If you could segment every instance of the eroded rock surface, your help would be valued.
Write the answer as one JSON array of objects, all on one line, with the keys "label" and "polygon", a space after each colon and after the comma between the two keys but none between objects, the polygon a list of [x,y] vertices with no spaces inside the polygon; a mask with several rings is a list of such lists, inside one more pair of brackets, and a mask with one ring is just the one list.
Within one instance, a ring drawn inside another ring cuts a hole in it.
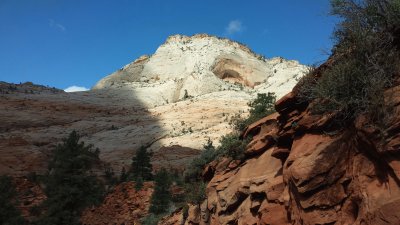
[{"label": "eroded rock surface", "polygon": [[[399,122],[400,114],[400,86],[396,86],[387,91],[386,100],[393,108],[392,116],[387,122],[388,126],[382,132],[365,115],[361,115],[349,126],[339,129],[334,123],[332,114],[320,115],[312,114],[310,108],[314,103],[305,103],[298,100],[296,88],[277,102],[276,107],[278,113],[271,115],[249,126],[243,135],[255,135],[246,150],[246,159],[235,166],[225,160],[213,162],[207,166],[204,173],[209,181],[207,188],[207,199],[200,205],[193,208],[184,222],[186,224],[328,224],[400,224],[400,148]],[[177,211],[173,216],[164,218],[162,222],[179,216]],[[218,164],[224,163],[223,170]]]},{"label": "eroded rock surface", "polygon": [[19,204],[15,206],[20,210],[21,214],[27,221],[31,222],[35,220],[40,214],[40,209],[38,209],[41,205],[47,198],[42,187],[38,185],[36,181],[25,178],[15,178],[14,180],[15,190],[17,194],[16,198],[17,198]]},{"label": "eroded rock surface", "polygon": [[151,196],[153,192],[153,182],[145,182],[143,187],[140,191],[135,190],[135,186],[134,182],[126,182],[115,186],[113,191],[107,195],[102,204],[99,206],[86,209],[82,214],[81,219],[82,224],[88,225],[109,224],[140,224],[140,219],[147,215],[150,203]]}]

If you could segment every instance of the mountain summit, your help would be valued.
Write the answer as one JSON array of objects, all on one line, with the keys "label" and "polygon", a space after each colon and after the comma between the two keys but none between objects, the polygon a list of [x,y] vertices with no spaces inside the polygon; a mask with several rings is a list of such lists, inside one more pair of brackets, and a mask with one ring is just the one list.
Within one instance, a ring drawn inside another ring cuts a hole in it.
[{"label": "mountain summit", "polygon": [[148,104],[154,106],[180,101],[186,94],[195,97],[215,92],[238,88],[247,93],[275,92],[278,98],[287,93],[294,85],[307,68],[296,61],[290,61],[279,57],[270,59],[255,53],[243,44],[226,39],[204,34],[198,34],[193,36],[175,35],[168,37],[165,43],[161,45],[152,56],[144,55],[117,71],[99,81],[93,88],[94,90],[103,89],[132,88],[139,99]]}]

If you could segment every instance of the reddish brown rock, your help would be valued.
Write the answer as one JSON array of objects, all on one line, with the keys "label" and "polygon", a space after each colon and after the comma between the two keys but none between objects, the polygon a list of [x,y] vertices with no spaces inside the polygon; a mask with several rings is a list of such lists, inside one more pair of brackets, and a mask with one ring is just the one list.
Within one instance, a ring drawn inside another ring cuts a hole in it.
[{"label": "reddish brown rock", "polygon": [[214,175],[216,171],[216,167],[218,162],[216,161],[214,161],[210,163],[206,165],[207,166],[203,169],[202,173],[202,177],[205,182],[207,182],[212,179],[212,178]]},{"label": "reddish brown rock", "polygon": [[226,224],[238,222],[240,224],[250,224],[257,223],[261,218],[270,213],[268,209],[273,204],[278,204],[282,205],[283,199],[282,194],[284,190],[283,180],[282,176],[279,172],[282,168],[281,161],[271,156],[271,151],[268,150],[257,158],[250,159],[236,169],[225,172],[217,173],[207,186],[207,212],[210,212],[210,224]]},{"label": "reddish brown rock", "polygon": [[180,225],[185,223],[185,218],[184,220],[182,209],[178,209],[178,210],[163,218],[157,223],[160,225]]},{"label": "reddish brown rock", "polygon": [[15,189],[17,194],[17,199],[19,203],[17,207],[21,212],[22,216],[27,220],[30,221],[34,220],[39,215],[35,212],[34,208],[40,206],[44,200],[48,199],[47,198],[42,187],[35,183],[24,177],[19,178],[14,178]]},{"label": "reddish brown rock", "polygon": [[300,118],[292,124],[297,130],[305,130],[309,132],[316,131],[316,132],[320,132],[332,125],[332,121],[335,117],[336,115],[335,113],[331,113],[322,115],[320,114],[312,113],[312,110],[308,109],[307,111],[303,113],[301,118]]},{"label": "reddish brown rock", "polygon": [[248,157],[253,155],[257,155],[262,153],[274,144],[277,140],[278,124],[277,118],[278,114],[275,113],[268,116],[261,120],[250,125],[245,131],[243,136],[245,137],[251,134],[255,135],[252,140],[248,145],[246,149],[245,153]]},{"label": "reddish brown rock", "polygon": [[257,121],[251,124],[247,127],[243,133],[243,137],[246,137],[250,135],[254,136],[255,135],[260,134],[261,129],[266,129],[266,127],[270,127],[272,128],[276,126],[277,124],[277,119],[279,115],[278,113],[274,113]]},{"label": "reddish brown rock", "polygon": [[202,206],[198,205],[188,204],[186,209],[181,208],[177,210],[169,215],[161,219],[158,223],[158,225],[204,225],[208,224],[208,218],[204,217],[204,210],[202,210]]},{"label": "reddish brown rock", "polygon": [[134,182],[125,182],[117,185],[111,193],[107,195],[103,202],[100,206],[86,209],[83,213],[81,219],[82,224],[90,225],[109,224],[111,225],[116,224],[125,224],[127,225],[136,224],[140,223],[140,219],[147,215],[151,197],[153,190],[153,182],[145,182],[143,188],[139,191],[135,191]]},{"label": "reddish brown rock", "polygon": [[272,153],[271,156],[272,156],[279,159],[284,160],[289,156],[290,150],[291,149],[279,147],[276,147],[272,149]]},{"label": "reddish brown rock", "polygon": [[255,136],[246,151],[247,158],[242,164],[229,168],[229,162],[222,162],[210,164],[214,174],[207,187],[207,199],[203,202],[207,207],[189,213],[189,217],[198,224],[344,224],[400,224],[400,153],[400,93],[400,88],[394,88],[389,99],[393,109],[390,117],[384,118],[388,126],[384,128],[375,125],[367,115],[358,116],[353,123],[340,129],[335,128],[334,114],[317,115],[311,113],[310,107],[302,109],[292,105],[296,96],[289,94],[278,102],[279,116],[267,117],[249,126],[244,135],[251,134]]},{"label": "reddish brown rock", "polygon": [[280,113],[287,112],[293,111],[291,110],[295,109],[295,106],[298,101],[298,100],[293,92],[290,92],[284,96],[277,101],[275,105],[275,109]]}]

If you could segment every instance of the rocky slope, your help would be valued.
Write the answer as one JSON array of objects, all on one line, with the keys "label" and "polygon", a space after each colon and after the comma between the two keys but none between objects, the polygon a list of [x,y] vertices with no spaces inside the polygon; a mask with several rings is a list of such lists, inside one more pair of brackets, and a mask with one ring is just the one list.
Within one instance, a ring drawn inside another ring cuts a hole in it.
[{"label": "rocky slope", "polygon": [[237,113],[246,114],[247,102],[259,93],[272,91],[277,93],[278,97],[288,92],[308,68],[295,61],[291,61],[280,58],[265,59],[244,46],[232,41],[206,35],[196,35],[191,37],[176,35],[168,38],[166,42],[158,48],[154,55],[141,57],[112,74],[99,81],[89,92],[66,93],[55,89],[25,83],[17,85],[0,83],[0,170],[0,174],[23,175],[28,171],[45,172],[47,160],[53,148],[74,129],[83,135],[82,139],[100,149],[100,158],[118,173],[122,167],[128,167],[135,150],[144,144],[155,152],[153,160],[155,168],[162,166],[173,167],[180,169],[196,154],[209,137],[216,144],[221,136],[231,131],[229,123],[230,118]]},{"label": "rocky slope", "polygon": [[22,178],[14,178],[14,182],[15,190],[17,194],[16,198],[18,203],[19,204],[15,206],[20,210],[22,216],[29,222],[35,220],[40,213],[40,209],[39,208],[43,201],[47,199],[47,197],[44,192],[42,186],[38,185],[36,181],[32,179]]},{"label": "rocky slope", "polygon": [[96,224],[138,224],[143,215],[147,214],[149,208],[151,196],[153,192],[153,183],[149,182],[145,182],[143,188],[136,192],[133,182],[125,182],[114,187],[114,190],[106,197],[101,205],[97,207],[93,207],[85,210],[81,218],[81,222],[85,225]]},{"label": "rocky slope", "polygon": [[[310,108],[313,103],[299,103],[297,88],[279,100],[276,105],[277,112],[249,126],[243,136],[254,135],[252,142],[247,147],[244,163],[223,159],[209,164],[204,172],[204,178],[209,181],[207,188],[207,198],[201,205],[190,205],[186,219],[179,210],[164,219],[158,224],[372,224],[400,224],[400,137],[399,133],[400,111],[400,81],[392,88],[386,91],[386,100],[393,108],[393,115],[383,133],[378,132],[365,115],[359,116],[348,128],[339,129],[327,125],[332,123],[332,115],[316,115],[311,113]],[[328,62],[319,69],[327,66]]]}]

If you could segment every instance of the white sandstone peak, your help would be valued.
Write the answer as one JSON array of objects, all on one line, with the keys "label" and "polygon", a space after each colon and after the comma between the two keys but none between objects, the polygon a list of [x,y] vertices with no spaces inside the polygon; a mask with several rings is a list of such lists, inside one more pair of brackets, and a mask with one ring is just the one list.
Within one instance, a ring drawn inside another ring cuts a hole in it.
[{"label": "white sandstone peak", "polygon": [[[268,59],[256,54],[244,45],[225,38],[221,38],[204,34],[197,34],[192,36],[178,35],[171,36],[150,56],[142,56],[126,66],[101,80],[92,89],[104,89],[131,88],[143,102],[147,106],[153,107],[179,101],[184,97],[185,93],[193,97],[226,90],[236,90],[244,92],[254,97],[256,92],[275,92],[279,98],[290,91],[302,74],[306,71],[307,67],[295,61],[286,60],[280,57]],[[143,88],[147,94],[143,95]]]}]

